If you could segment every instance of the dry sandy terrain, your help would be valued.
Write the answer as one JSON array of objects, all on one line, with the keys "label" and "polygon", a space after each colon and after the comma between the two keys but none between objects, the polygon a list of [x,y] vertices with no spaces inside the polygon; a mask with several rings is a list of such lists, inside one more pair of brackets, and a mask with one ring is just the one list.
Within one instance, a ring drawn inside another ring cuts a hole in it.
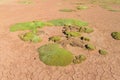
[{"label": "dry sandy terrain", "polygon": [[[76,5],[73,4],[73,0],[69,1],[70,0],[34,0],[33,4],[21,4],[17,2],[14,0],[4,0],[4,1],[0,3],[0,80],[120,80],[120,41],[116,40],[115,40],[110,36],[111,32],[116,31],[120,31],[120,12],[111,12],[104,9],[96,5],[88,5],[90,9],[80,11],[67,13],[63,12],[61,12],[57,11],[62,8],[72,8]],[[53,27],[49,28],[45,27],[43,30],[45,31],[46,35],[43,35],[43,42],[36,44],[24,42],[20,40],[18,36],[21,32],[11,32],[9,31],[10,25],[20,22],[36,20],[42,20],[44,21],[52,19],[56,19],[57,18],[75,18],[83,20],[87,22],[89,22],[89,26],[94,28],[96,30],[91,34],[89,35],[91,38],[93,42],[97,47],[97,49],[102,48],[106,49],[110,53],[105,56],[100,55],[97,51],[97,50],[90,52],[82,50],[82,49],[70,47],[68,45],[68,49],[75,54],[83,54],[87,56],[87,60],[80,64],[76,65],[71,65],[64,67],[54,67],[48,66],[44,64],[39,60],[39,56],[37,50],[38,47],[48,42],[47,38],[52,35],[59,34],[61,28],[57,27]]]}]

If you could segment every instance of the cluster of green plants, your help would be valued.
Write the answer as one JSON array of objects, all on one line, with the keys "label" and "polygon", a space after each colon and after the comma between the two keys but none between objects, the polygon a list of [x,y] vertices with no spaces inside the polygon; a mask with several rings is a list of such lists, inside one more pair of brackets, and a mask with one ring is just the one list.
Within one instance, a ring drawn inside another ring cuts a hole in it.
[{"label": "cluster of green plants", "polygon": [[[75,19],[56,19],[54,20],[50,20],[45,22],[41,21],[36,21],[20,23],[15,24],[10,27],[10,31],[12,32],[19,31],[28,30],[30,31],[23,34],[19,35],[20,39],[24,41],[33,42],[38,43],[36,42],[41,42],[42,40],[38,34],[38,28],[42,28],[46,26],[61,26],[63,27],[64,25],[65,30],[63,32],[67,37],[65,38],[72,37],[77,37],[84,41],[89,41],[91,40],[87,37],[82,36],[82,33],[90,33],[94,31],[92,28],[88,27],[85,27],[89,25],[87,24],[89,23],[85,22]],[[50,43],[45,45],[44,45],[38,48],[39,56],[40,60],[44,63],[51,66],[64,66],[69,65],[72,61],[75,64],[80,63],[85,60],[86,60],[86,57],[82,55],[77,56],[76,55],[74,60],[73,58],[73,54],[67,50],[61,47],[60,44],[54,43]],[[50,41],[57,42],[61,40],[61,37],[59,36],[53,36],[49,38]],[[85,45],[86,49],[90,50],[94,50],[96,49],[94,45],[90,44],[87,44]],[[104,50],[99,50],[99,53],[102,55],[106,54],[108,52]],[[75,31],[72,30],[76,29],[75,30]]]}]

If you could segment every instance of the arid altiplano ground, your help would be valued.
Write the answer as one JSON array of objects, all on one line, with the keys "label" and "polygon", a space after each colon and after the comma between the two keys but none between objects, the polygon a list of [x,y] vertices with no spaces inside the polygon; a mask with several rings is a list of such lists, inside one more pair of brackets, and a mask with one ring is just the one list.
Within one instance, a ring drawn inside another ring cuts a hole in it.
[{"label": "arid altiplano ground", "polygon": [[[32,4],[21,4],[14,0],[0,0],[0,80],[120,80],[120,41],[116,40],[113,39],[110,34],[114,31],[120,31],[120,12],[111,12],[104,9],[96,5],[89,4],[89,9],[85,10],[67,13],[63,12],[60,12],[59,9],[64,8],[71,8],[75,7],[74,2],[78,2],[79,0],[74,1],[72,0],[34,0]],[[56,19],[58,18],[74,18],[82,20],[88,22],[90,27],[93,27],[95,31],[91,34],[89,34],[89,38],[90,36],[92,41],[97,47],[97,49],[102,48],[106,49],[106,50],[110,53],[105,56],[100,55],[97,51],[97,50],[90,52],[77,48],[75,48],[68,46],[68,50],[69,50],[75,54],[83,54],[87,56],[87,60],[80,64],[75,65],[71,65],[64,67],[54,67],[48,66],[44,64],[39,60],[39,56],[37,50],[38,47],[49,42],[47,38],[53,35],[59,34],[59,33],[61,29],[60,27],[52,27],[48,28],[48,27],[43,28],[46,34],[43,35],[43,40],[42,42],[37,44],[31,43],[27,43],[20,40],[18,36],[18,34],[22,33],[20,31],[16,32],[11,32],[9,31],[10,25],[20,22],[31,21],[36,20],[40,20],[44,21],[52,19]]]}]

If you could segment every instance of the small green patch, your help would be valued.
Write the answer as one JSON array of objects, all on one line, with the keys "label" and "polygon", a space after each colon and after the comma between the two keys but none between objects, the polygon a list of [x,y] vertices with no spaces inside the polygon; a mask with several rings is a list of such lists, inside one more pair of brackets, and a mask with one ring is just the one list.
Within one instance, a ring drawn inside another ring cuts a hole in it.
[{"label": "small green patch", "polygon": [[62,48],[57,44],[47,44],[42,46],[38,49],[40,60],[44,63],[51,66],[64,66],[68,65],[72,62],[73,58],[73,57],[72,53]]},{"label": "small green patch", "polygon": [[31,4],[34,3],[30,0],[21,0],[17,3],[24,4]]},{"label": "small green patch", "polygon": [[94,31],[93,28],[87,27],[81,27],[80,30],[80,32],[91,33]]},{"label": "small green patch", "polygon": [[118,12],[120,11],[120,9],[118,10],[119,9],[114,9],[110,6],[115,5],[120,5],[120,0],[90,0],[92,4],[97,4],[101,6],[103,8],[109,11]]},{"label": "small green patch", "polygon": [[78,11],[79,10],[84,10],[88,9],[88,7],[84,5],[81,5],[76,7]]},{"label": "small green patch", "polygon": [[48,39],[51,41],[52,41],[56,42],[61,40],[61,37],[59,36],[53,36]]},{"label": "small green patch", "polygon": [[70,25],[73,26],[71,25],[80,27],[83,26],[87,26],[89,24],[87,22],[79,21],[81,20],[71,19],[54,19],[56,20],[51,20],[47,22],[50,23],[51,23],[55,26],[68,26]]},{"label": "small green patch", "polygon": [[111,35],[114,39],[119,40],[120,40],[120,32],[112,32]]},{"label": "small green patch", "polygon": [[88,45],[85,45],[86,49],[91,50],[95,50],[96,49],[94,45],[90,44],[86,44]]},{"label": "small green patch", "polygon": [[80,32],[76,32],[70,31],[71,32],[67,31],[64,33],[69,37],[77,37],[81,36]]},{"label": "small green patch", "polygon": [[104,55],[108,54],[109,53],[105,50],[99,50],[99,54]]},{"label": "small green patch", "polygon": [[75,59],[73,59],[73,63],[76,64],[78,64],[86,60],[86,57],[83,55],[82,55],[75,56]]},{"label": "small green patch", "polygon": [[29,32],[24,34],[23,34],[19,36],[23,41],[35,42],[36,43],[42,41],[42,39],[40,37],[35,34],[31,32]]},{"label": "small green patch", "polygon": [[65,12],[74,12],[76,10],[70,9],[61,9],[58,11]]},{"label": "small green patch", "polygon": [[41,28],[46,25],[44,22],[38,21],[34,21],[30,22],[18,23],[14,25],[13,24],[10,28],[10,31],[13,32],[23,30],[33,30],[37,28]]},{"label": "small green patch", "polygon": [[81,40],[88,41],[90,41],[90,38],[86,37],[83,37],[82,35]]}]

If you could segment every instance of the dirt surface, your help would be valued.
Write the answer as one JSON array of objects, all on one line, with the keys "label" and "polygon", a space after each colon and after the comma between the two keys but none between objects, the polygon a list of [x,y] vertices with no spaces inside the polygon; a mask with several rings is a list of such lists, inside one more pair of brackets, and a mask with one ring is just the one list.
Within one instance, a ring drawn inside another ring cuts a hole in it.
[{"label": "dirt surface", "polygon": [[[96,5],[89,4],[89,9],[85,10],[67,13],[63,12],[59,12],[59,9],[64,8],[74,8],[75,6],[75,1],[71,0],[34,0],[33,3],[29,4],[22,4],[17,1],[13,0],[3,0],[5,1],[0,0],[0,80],[120,80],[120,41],[116,40],[115,40],[110,36],[111,32],[116,31],[120,31],[120,12],[111,12],[104,9]],[[21,32],[22,31],[15,32],[11,32],[9,31],[10,25],[14,24],[18,22],[22,22],[36,20],[42,20],[44,21],[52,19],[56,19],[58,18],[74,18],[83,20],[87,22],[89,22],[89,26],[94,28],[95,30],[94,32],[88,35],[91,39],[92,43],[97,46],[97,50],[94,51],[87,51],[80,48],[68,46],[68,50],[69,50],[75,54],[83,54],[87,56],[87,60],[80,64],[74,65],[72,64],[68,66],[64,67],[54,67],[48,66],[44,64],[39,60],[39,56],[37,50],[38,47],[44,44],[48,43],[48,37],[55,35],[62,35],[58,33],[62,31],[60,27],[46,27],[42,29],[46,32],[42,35],[43,40],[42,42],[37,44],[25,42],[21,41],[18,36]],[[101,48],[105,49],[110,53],[105,56],[101,55],[96,51]]]}]

